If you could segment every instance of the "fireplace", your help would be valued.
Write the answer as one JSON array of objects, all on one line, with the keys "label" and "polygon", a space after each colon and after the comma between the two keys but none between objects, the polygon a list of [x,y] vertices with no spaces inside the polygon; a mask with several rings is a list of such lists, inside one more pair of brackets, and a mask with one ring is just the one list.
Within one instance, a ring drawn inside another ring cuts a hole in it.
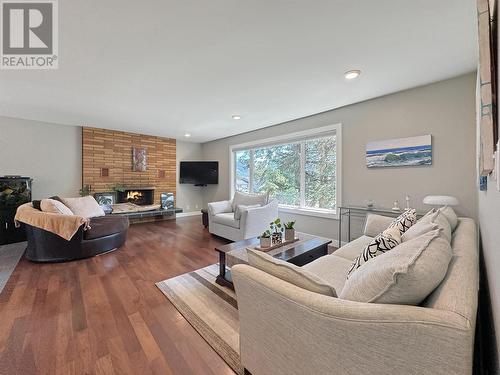
[{"label": "fireplace", "polygon": [[117,203],[133,203],[139,205],[149,205],[154,203],[154,188],[125,188],[124,190],[117,193]]}]

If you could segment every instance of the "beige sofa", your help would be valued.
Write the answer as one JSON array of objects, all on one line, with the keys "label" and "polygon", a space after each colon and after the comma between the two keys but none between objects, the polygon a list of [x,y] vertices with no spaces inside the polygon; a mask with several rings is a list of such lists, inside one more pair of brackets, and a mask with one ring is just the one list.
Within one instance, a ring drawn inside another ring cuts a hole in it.
[{"label": "beige sofa", "polygon": [[[473,220],[461,217],[451,240],[453,255],[446,277],[432,294],[419,306],[364,303],[350,301],[309,292],[248,265],[236,265],[232,270],[237,295],[240,325],[240,349],[242,365],[254,375],[307,374],[468,374],[472,374],[473,350],[479,277],[477,237],[476,226]],[[393,219],[367,220],[365,235],[344,246],[330,255],[323,257],[303,267],[333,284],[339,295],[345,282],[347,271],[353,260],[373,237],[366,235],[378,233]]]}]

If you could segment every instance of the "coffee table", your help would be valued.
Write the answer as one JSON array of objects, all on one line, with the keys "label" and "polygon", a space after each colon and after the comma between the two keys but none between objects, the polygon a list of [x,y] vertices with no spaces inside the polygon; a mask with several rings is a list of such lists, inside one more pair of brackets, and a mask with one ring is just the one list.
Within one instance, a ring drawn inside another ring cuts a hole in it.
[{"label": "coffee table", "polygon": [[[298,233],[300,241],[286,245],[282,247],[271,250],[266,253],[278,259],[289,262],[298,266],[302,266],[311,262],[320,257],[328,254],[328,245],[332,242],[330,239],[309,235],[310,234]],[[238,264],[248,264],[247,251],[247,247],[251,248],[259,245],[260,241],[256,236],[255,238],[239,241],[225,245],[218,246],[214,249],[219,253],[219,274],[215,281],[220,285],[234,289],[230,269],[227,268]]]}]

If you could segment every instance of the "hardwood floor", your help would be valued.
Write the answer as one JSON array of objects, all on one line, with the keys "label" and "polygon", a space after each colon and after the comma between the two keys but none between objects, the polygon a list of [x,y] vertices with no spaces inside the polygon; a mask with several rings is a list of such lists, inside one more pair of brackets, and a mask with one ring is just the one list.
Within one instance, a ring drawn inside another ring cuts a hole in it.
[{"label": "hardwood floor", "polygon": [[189,217],[158,223],[138,224],[131,226],[125,246],[115,252],[80,261],[56,264],[36,264],[23,259],[16,268],[0,297],[0,374],[213,374],[222,375],[234,373],[178,312],[163,294],[154,286],[155,282],[212,264],[218,260],[214,247],[225,240],[213,237],[201,226],[201,217]]}]

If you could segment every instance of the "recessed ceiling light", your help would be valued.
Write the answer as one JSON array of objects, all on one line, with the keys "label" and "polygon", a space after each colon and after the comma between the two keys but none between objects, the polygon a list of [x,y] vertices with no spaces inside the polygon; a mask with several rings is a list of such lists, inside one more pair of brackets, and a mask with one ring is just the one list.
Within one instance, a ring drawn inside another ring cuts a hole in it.
[{"label": "recessed ceiling light", "polygon": [[239,115],[232,115],[232,119],[235,120],[240,120],[241,118],[241,116]]},{"label": "recessed ceiling light", "polygon": [[188,132],[187,132],[183,135],[186,137],[191,137],[191,134]]},{"label": "recessed ceiling light", "polygon": [[350,70],[344,73],[344,75],[345,79],[350,80],[357,78],[361,73],[361,71],[359,70]]}]

